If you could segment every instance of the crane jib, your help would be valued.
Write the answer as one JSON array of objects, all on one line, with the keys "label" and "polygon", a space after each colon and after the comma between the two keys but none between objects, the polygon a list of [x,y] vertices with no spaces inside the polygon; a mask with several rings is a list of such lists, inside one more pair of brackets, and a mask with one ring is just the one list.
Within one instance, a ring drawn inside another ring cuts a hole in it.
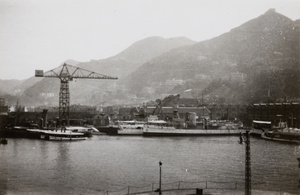
[{"label": "crane jib", "polygon": [[55,69],[48,71],[44,73],[43,70],[35,70],[35,77],[44,77],[57,78],[61,80],[59,98],[59,119],[60,125],[69,125],[69,110],[70,102],[69,81],[73,81],[73,78],[88,79],[119,79],[116,77],[112,77],[105,75],[104,75],[87,70],[64,63],[63,65]]}]

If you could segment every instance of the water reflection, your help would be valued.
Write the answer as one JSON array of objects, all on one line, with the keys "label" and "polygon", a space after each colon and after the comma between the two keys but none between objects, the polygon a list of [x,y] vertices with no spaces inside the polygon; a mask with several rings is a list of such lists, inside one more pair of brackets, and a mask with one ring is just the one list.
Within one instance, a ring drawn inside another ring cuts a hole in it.
[{"label": "water reflection", "polygon": [[[18,139],[10,139],[8,145],[1,145],[0,150],[0,183],[1,192],[20,193],[35,193],[64,194],[68,193],[85,194],[96,194],[109,190],[118,190],[128,186],[140,186],[158,183],[158,161],[164,162],[163,166],[162,183],[169,183],[181,181],[196,182],[203,181],[238,182],[238,188],[243,189],[245,164],[245,145],[240,145],[238,137],[214,137],[156,138],[96,136],[88,140],[76,142],[55,142],[40,140]],[[299,167],[298,169],[299,146],[266,141],[259,139],[251,138],[252,176],[252,185],[253,189],[283,191],[298,193]]]},{"label": "water reflection", "polygon": [[8,176],[8,170],[6,166],[7,162],[7,158],[5,158],[5,153],[7,145],[0,144],[0,165],[1,163],[0,168],[0,194],[5,194],[8,190],[7,178]]}]

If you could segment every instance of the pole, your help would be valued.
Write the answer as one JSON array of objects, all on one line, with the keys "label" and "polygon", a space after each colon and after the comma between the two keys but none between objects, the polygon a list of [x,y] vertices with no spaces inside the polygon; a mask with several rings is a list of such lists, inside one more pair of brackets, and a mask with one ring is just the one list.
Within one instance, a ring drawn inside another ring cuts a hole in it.
[{"label": "pole", "polygon": [[[297,158],[298,162],[298,166],[300,169],[300,158]],[[298,184],[299,189],[300,188],[300,178],[298,182],[299,182]]]},{"label": "pole", "polygon": [[159,195],[162,195],[161,184],[161,169],[162,163],[160,160],[159,164],[160,170],[159,185]]},{"label": "pole", "polygon": [[246,134],[246,147],[245,164],[245,195],[251,195],[251,165],[250,148],[250,143],[249,132],[247,129]]}]

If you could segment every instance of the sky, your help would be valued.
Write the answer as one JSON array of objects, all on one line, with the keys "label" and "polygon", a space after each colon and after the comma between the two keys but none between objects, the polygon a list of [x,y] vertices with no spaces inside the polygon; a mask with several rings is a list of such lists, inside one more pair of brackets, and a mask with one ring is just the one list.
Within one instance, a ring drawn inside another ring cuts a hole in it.
[{"label": "sky", "polygon": [[164,38],[185,37],[198,42],[221,35],[242,24],[263,14],[271,8],[293,20],[300,19],[300,0],[294,0],[41,0],[0,0],[0,79],[16,79],[20,80],[27,79],[33,76],[36,69],[47,71],[56,68],[69,59],[83,62],[108,58],[121,52],[137,41],[153,36],[159,36]]}]

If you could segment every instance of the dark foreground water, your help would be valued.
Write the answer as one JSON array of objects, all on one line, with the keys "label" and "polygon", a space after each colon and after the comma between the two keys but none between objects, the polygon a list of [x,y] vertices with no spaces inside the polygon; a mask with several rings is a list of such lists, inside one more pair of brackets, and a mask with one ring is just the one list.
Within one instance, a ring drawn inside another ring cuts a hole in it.
[{"label": "dark foreground water", "polygon": [[[159,177],[159,161],[162,161],[162,188],[182,188],[193,187],[210,188],[223,187],[233,189],[238,188],[232,192],[244,193],[245,145],[238,144],[238,137],[233,136],[229,137],[154,137],[148,138],[136,137],[95,136],[84,141],[70,142],[61,142],[25,139],[8,139],[8,145],[0,145],[0,194],[125,194],[129,192],[157,189]],[[277,194],[284,192],[299,194],[298,182],[300,175],[300,169],[296,158],[300,156],[300,146],[267,141],[251,137],[252,177],[252,189],[264,192],[271,191]]]}]

